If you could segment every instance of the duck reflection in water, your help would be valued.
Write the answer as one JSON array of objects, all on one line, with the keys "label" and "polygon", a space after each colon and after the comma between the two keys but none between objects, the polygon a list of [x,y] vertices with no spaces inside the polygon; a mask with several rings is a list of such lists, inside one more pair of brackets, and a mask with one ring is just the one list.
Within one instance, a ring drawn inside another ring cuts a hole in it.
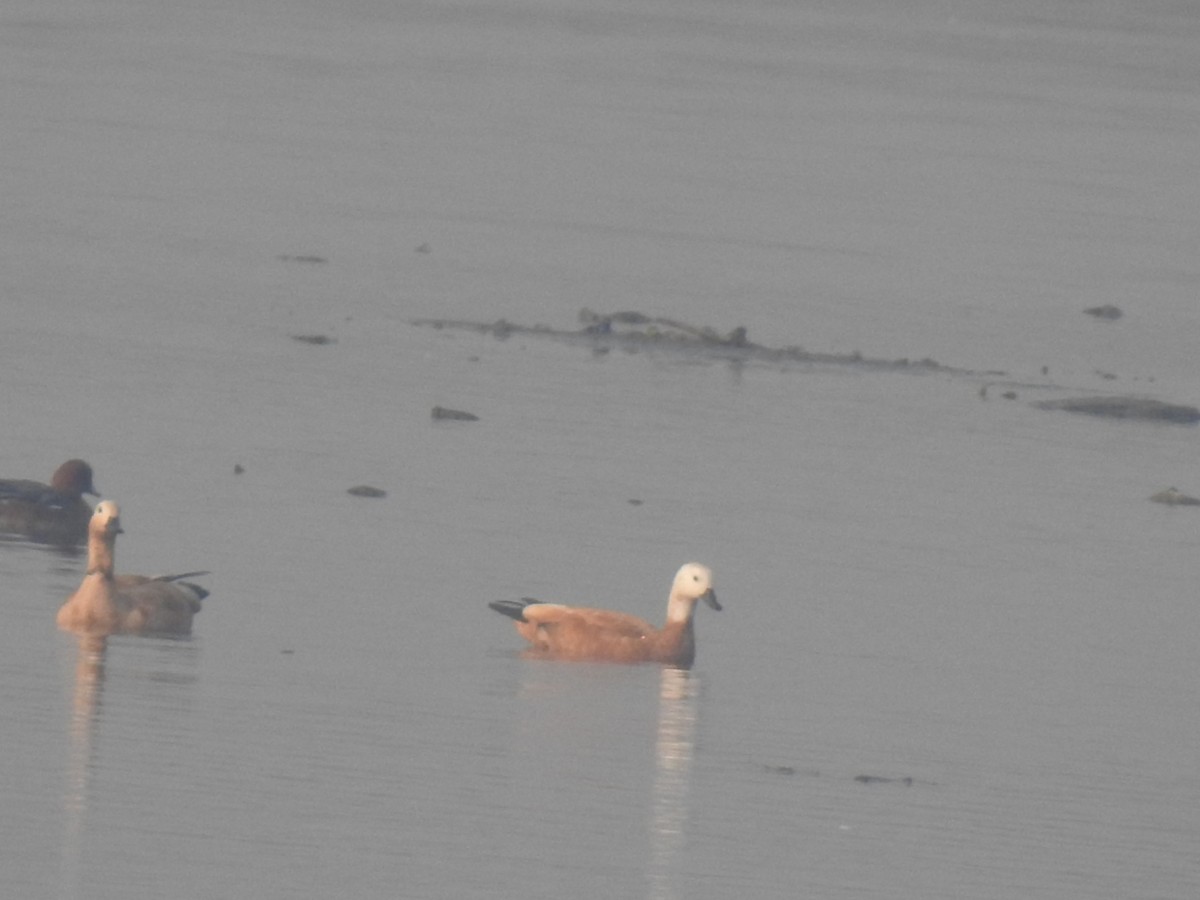
[{"label": "duck reflection in water", "polygon": [[691,765],[694,753],[697,716],[697,683],[695,674],[683,669],[664,666],[661,674],[652,815],[650,838],[652,851],[649,873],[650,900],[669,900],[681,896],[681,878],[684,868],[681,854],[685,846],[688,821]]},{"label": "duck reflection in water", "polygon": [[70,732],[70,753],[64,795],[65,831],[63,853],[64,896],[82,896],[81,861],[81,841],[87,815],[90,793],[90,775],[93,769],[95,747],[94,734],[100,708],[105,672],[107,636],[81,633],[78,638],[79,642],[76,664]]}]

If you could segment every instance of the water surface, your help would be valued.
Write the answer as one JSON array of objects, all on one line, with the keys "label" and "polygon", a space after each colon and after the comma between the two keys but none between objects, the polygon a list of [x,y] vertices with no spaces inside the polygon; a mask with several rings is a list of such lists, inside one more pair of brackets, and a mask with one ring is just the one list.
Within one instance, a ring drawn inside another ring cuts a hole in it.
[{"label": "water surface", "polygon": [[[124,513],[118,568],[150,572],[208,569],[211,594],[190,641],[113,637],[99,647],[54,631],[53,612],[82,576],[82,558],[12,542],[0,547],[6,626],[0,633],[1,882],[13,897],[113,898],[295,896],[1191,898],[1200,875],[1194,511],[1146,502],[1169,483],[1196,494],[1195,429],[1073,417],[1029,405],[1050,393],[1133,393],[1197,404],[1199,18],[1189,5],[646,3],[221,4],[178,10],[115,2],[10,3],[0,17],[3,357],[4,477],[46,477],[63,458],[84,456]],[[712,565],[725,612],[700,611],[694,670],[535,663],[487,600],[525,596],[611,606],[659,619],[673,572],[690,558]],[[980,378],[835,366],[734,365],[665,352],[595,354],[580,346],[412,327],[421,316],[573,327],[583,306],[673,317],[773,345],[1007,372],[982,400]],[[433,405],[473,411],[479,422],[433,422]],[[1108,302],[1126,314],[1108,323],[1081,312]],[[346,495],[358,483],[387,490],[383,500]]]}]

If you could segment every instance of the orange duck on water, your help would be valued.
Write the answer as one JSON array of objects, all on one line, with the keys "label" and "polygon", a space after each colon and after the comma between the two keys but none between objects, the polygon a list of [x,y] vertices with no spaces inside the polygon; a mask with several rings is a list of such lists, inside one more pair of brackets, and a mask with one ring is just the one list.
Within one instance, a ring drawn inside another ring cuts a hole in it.
[{"label": "orange duck on water", "polygon": [[29,480],[0,480],[0,533],[18,535],[32,541],[63,546],[73,546],[86,540],[89,521],[92,515],[92,508],[83,498],[84,494],[99,496],[93,484],[93,471],[89,464],[79,459],[71,459],[59,466],[48,485]]},{"label": "orange duck on water", "polygon": [[721,610],[713,588],[711,571],[704,565],[689,562],[681,568],[675,577],[668,602],[666,624],[660,630],[634,615],[606,610],[576,607],[530,600],[491,602],[489,607],[515,620],[517,632],[533,646],[527,653],[533,657],[563,660],[630,663],[655,662],[689,669],[695,658],[694,615],[697,602],[702,599],[714,610]]},{"label": "orange duck on water", "polygon": [[207,573],[195,572],[168,576],[114,575],[114,553],[116,536],[122,532],[117,503],[103,499],[94,510],[88,529],[88,568],[80,587],[69,597],[57,614],[57,624],[62,630],[90,634],[138,634],[187,635],[191,633],[193,619],[208,591],[197,585],[180,580]]}]

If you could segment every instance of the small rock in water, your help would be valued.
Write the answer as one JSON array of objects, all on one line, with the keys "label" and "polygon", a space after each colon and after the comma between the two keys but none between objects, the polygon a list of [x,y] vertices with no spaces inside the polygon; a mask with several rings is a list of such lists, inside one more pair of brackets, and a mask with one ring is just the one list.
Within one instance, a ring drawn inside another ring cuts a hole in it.
[{"label": "small rock in water", "polygon": [[383,498],[387,496],[386,491],[371,486],[363,485],[348,488],[347,493],[354,496],[370,498]]},{"label": "small rock in water", "polygon": [[478,421],[480,417],[468,412],[446,408],[439,406],[435,406],[432,410],[432,418],[436,420],[473,421]]}]

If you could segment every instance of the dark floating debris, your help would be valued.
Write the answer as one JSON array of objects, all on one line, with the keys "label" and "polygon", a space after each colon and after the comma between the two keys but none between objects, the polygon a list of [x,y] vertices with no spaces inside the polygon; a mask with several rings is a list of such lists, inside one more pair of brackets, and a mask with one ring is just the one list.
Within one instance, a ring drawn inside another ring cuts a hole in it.
[{"label": "dark floating debris", "polygon": [[1160,503],[1171,506],[1200,506],[1200,499],[1191,496],[1183,493],[1174,487],[1170,487],[1152,495],[1149,499],[1153,502]]},{"label": "dark floating debris", "polygon": [[911,776],[899,777],[895,778],[871,775],[861,774],[854,777],[854,781],[865,784],[897,784],[905,786],[911,786],[916,782]]},{"label": "dark floating debris", "polygon": [[1034,404],[1038,409],[1057,410],[1112,418],[1162,422],[1174,424],[1194,424],[1200,420],[1200,410],[1192,406],[1167,403],[1147,398],[1119,396],[1072,398],[1043,401]]},{"label": "dark floating debris", "polygon": [[1109,304],[1099,306],[1088,308],[1083,310],[1084,313],[1100,320],[1115,321],[1121,318],[1124,314],[1119,307]]},{"label": "dark floating debris", "polygon": [[675,319],[649,316],[640,312],[630,311],[602,314],[584,308],[579,315],[582,328],[575,330],[557,329],[542,325],[527,326],[517,325],[502,319],[490,323],[447,319],[415,319],[411,324],[420,327],[469,331],[504,339],[517,335],[540,337],[581,344],[600,354],[615,347],[631,352],[643,349],[663,349],[673,351],[692,351],[711,359],[744,362],[850,365],[865,368],[1005,377],[1007,372],[974,372],[944,366],[929,358],[914,360],[906,358],[892,360],[874,359],[855,352],[846,354],[810,352],[799,346],[769,347],[751,341],[744,325],[723,333],[709,327],[697,327]]},{"label": "dark floating debris", "polygon": [[[523,326],[501,319],[491,322],[444,319],[412,319],[412,326],[472,332],[504,340],[516,335],[543,338],[582,346],[601,356],[614,348],[630,353],[664,351],[703,361],[774,366],[801,365],[851,366],[861,370],[959,376],[983,380],[978,396],[986,401],[992,388],[1007,388],[998,394],[1005,400],[1017,400],[1016,388],[1059,388],[1051,383],[1014,382],[1004,370],[976,370],[947,366],[927,357],[919,360],[871,358],[859,352],[843,353],[813,352],[798,346],[771,347],[750,341],[746,327],[740,326],[726,332],[629,310],[603,314],[585,308],[579,315],[581,329],[559,329],[543,325]],[[1200,408],[1139,397],[1103,396],[1040,401],[1032,404],[1039,408],[1121,419],[1191,425],[1200,422]],[[1041,376],[1049,378],[1050,366],[1042,365]],[[436,407],[433,418],[452,417],[440,415]]]},{"label": "dark floating debris", "polygon": [[471,413],[463,411],[436,406],[432,410],[432,419],[437,420],[470,421],[478,421],[479,417]]},{"label": "dark floating debris", "polygon": [[245,471],[244,467],[240,463],[236,463],[233,470],[235,475],[242,475]]},{"label": "dark floating debris", "polygon": [[769,775],[773,775],[787,777],[799,775],[809,777],[821,777],[821,773],[818,769],[812,768],[800,768],[790,765],[781,765],[763,763],[759,765],[761,771]]},{"label": "dark floating debris", "polygon": [[425,254],[432,253],[432,247],[427,243],[422,243],[415,248],[415,252]]},{"label": "dark floating debris", "polygon": [[704,344],[714,344],[719,346],[742,347],[752,346],[747,339],[747,329],[742,326],[737,327],[724,336],[707,327],[699,328],[675,319],[654,317],[635,311],[626,311],[609,314],[599,314],[585,308],[578,313],[585,334],[607,335],[614,333],[614,326],[646,326],[642,336],[653,339],[691,339]]},{"label": "dark floating debris", "polygon": [[295,255],[281,254],[276,257],[281,261],[310,264],[324,264],[328,262],[327,258],[315,255]]},{"label": "dark floating debris", "polygon": [[627,501],[629,505],[636,506],[640,506],[644,504],[644,500],[636,498],[631,498]]},{"label": "dark floating debris", "polygon": [[309,334],[305,335],[291,335],[294,340],[316,346],[323,346],[337,343],[336,339],[323,334]]},{"label": "dark floating debris", "polygon": [[354,496],[369,498],[383,498],[387,496],[386,491],[371,486],[363,485],[348,488],[347,493]]}]

